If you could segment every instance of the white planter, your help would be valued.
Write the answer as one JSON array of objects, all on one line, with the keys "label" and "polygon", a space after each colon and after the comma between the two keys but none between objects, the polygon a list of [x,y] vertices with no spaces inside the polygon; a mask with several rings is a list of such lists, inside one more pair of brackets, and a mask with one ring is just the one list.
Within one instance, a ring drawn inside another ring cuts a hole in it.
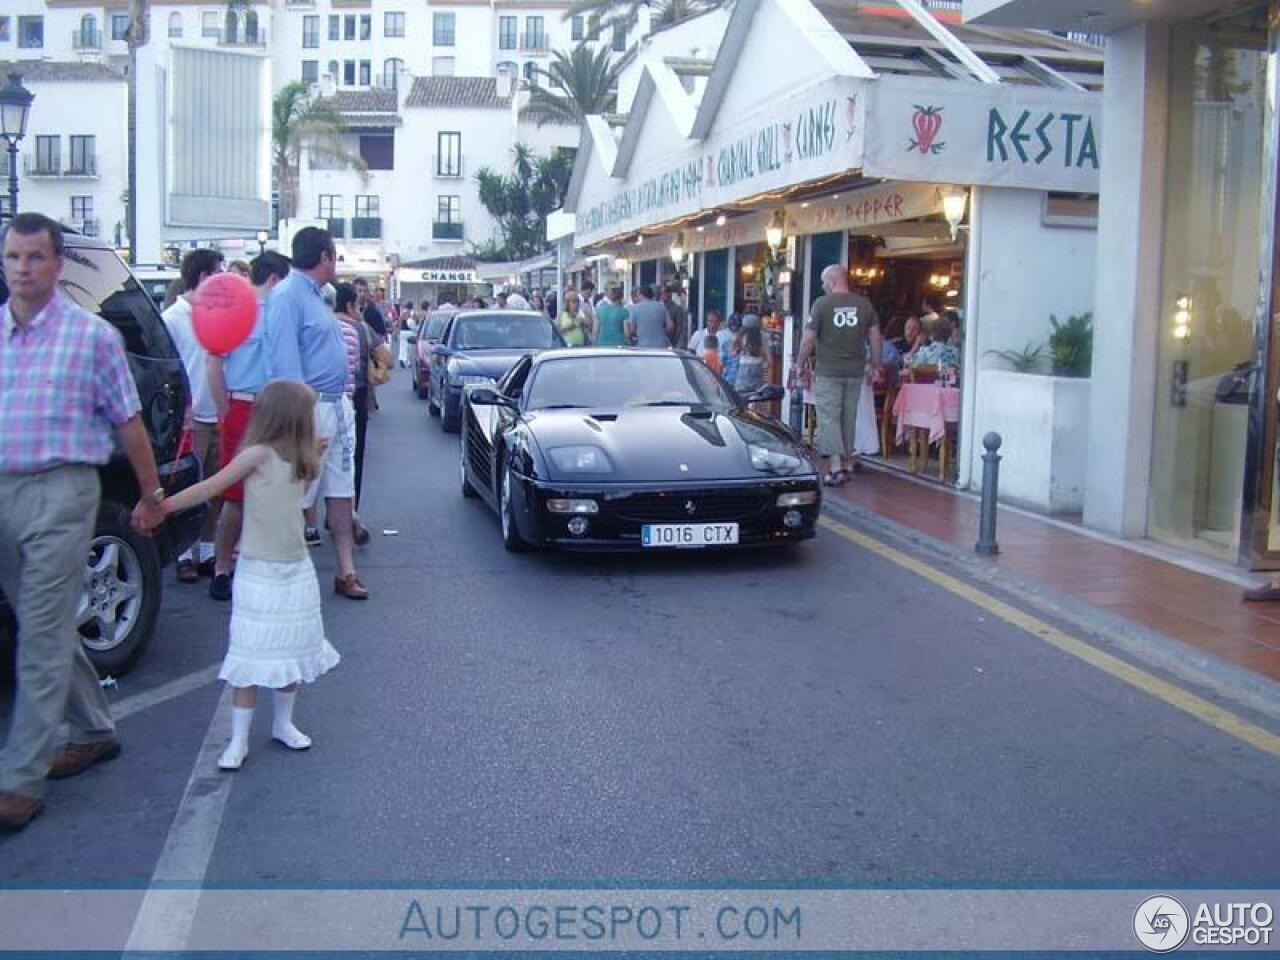
[{"label": "white planter", "polygon": [[[1089,379],[1067,378],[993,370],[979,371],[975,421],[975,466],[984,450],[981,439],[992,430],[1002,437],[998,499],[1047,513],[1079,513],[1083,510],[1090,383]],[[975,480],[980,486],[981,470],[976,469]]]}]

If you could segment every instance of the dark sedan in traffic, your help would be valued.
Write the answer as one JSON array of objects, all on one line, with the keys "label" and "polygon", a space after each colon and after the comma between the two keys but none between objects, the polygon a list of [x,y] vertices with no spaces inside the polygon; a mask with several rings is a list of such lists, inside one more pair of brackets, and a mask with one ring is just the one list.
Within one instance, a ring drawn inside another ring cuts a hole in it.
[{"label": "dark sedan in traffic", "polygon": [[750,403],[778,399],[780,388],[768,387],[742,398],[695,356],[667,350],[579,349],[553,350],[522,358],[496,386],[468,386],[462,403],[461,485],[464,496],[480,496],[498,513],[504,546],[515,551],[529,545],[584,550],[697,549],[792,543],[813,537],[822,497],[818,473],[798,443],[778,420],[752,410]]},{"label": "dark sedan in traffic", "polygon": [[443,332],[441,342],[432,349],[428,401],[431,413],[440,415],[442,428],[447,432],[458,431],[463,388],[468,384],[492,384],[502,378],[521,357],[533,351],[564,346],[564,341],[547,315],[537,311],[467,310],[455,313]]}]

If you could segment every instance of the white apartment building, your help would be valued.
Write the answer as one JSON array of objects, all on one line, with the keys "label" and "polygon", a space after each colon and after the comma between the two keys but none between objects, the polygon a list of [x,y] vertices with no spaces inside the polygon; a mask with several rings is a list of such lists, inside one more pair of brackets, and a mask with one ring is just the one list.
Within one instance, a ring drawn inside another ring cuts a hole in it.
[{"label": "white apartment building", "polygon": [[[464,258],[470,247],[495,239],[496,224],[480,202],[475,175],[482,167],[508,174],[516,142],[526,144],[542,155],[578,143],[579,127],[551,124],[541,126],[517,114],[526,96],[516,91],[512,78],[478,77],[404,77],[400,89],[336,90],[329,101],[343,113],[349,131],[342,136],[342,150],[365,161],[363,172],[336,161],[323,149],[306,151],[301,169],[298,213],[301,220],[325,222],[338,242],[340,275],[387,279],[399,265]],[[409,288],[401,292],[407,299],[429,295],[430,290]]]}]

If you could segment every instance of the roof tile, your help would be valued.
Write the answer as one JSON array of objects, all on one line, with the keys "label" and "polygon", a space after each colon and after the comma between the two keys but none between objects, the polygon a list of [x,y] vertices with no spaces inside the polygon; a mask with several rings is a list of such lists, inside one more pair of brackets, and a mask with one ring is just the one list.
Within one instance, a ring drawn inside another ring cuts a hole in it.
[{"label": "roof tile", "polygon": [[411,107],[449,107],[495,109],[509,109],[511,102],[510,96],[499,98],[496,77],[424,77],[415,79],[406,106]]},{"label": "roof tile", "polygon": [[0,61],[0,77],[6,77],[13,72],[21,75],[24,83],[59,82],[96,83],[124,82],[124,76],[104,64],[92,62],[34,60]]}]

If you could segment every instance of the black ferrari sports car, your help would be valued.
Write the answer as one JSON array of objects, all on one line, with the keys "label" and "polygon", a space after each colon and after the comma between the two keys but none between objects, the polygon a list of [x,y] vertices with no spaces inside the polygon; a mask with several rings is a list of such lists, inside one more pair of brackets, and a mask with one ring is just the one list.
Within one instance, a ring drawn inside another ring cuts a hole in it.
[{"label": "black ferrari sports car", "polygon": [[751,410],[749,403],[777,399],[782,390],[771,386],[741,398],[698,358],[671,350],[595,349],[554,349],[520,359],[495,386],[467,385],[461,405],[461,485],[464,496],[481,496],[499,515],[504,546],[513,551],[529,546],[587,550],[701,549],[789,543],[813,537],[821,502],[819,475],[804,451],[779,421]]}]

